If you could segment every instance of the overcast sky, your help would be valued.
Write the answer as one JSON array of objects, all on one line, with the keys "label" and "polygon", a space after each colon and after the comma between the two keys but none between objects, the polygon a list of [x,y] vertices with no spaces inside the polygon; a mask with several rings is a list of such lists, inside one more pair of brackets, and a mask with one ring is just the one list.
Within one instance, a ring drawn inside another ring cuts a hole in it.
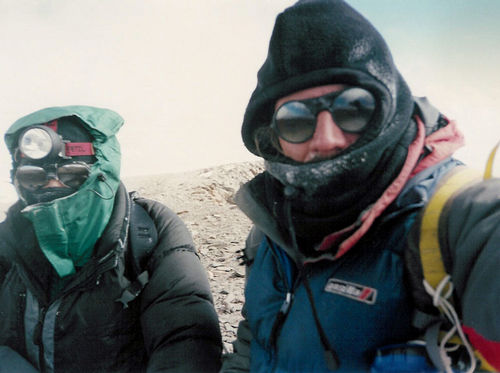
[{"label": "overcast sky", "polygon": [[[276,14],[295,2],[291,0],[32,0],[0,0],[0,83],[0,130],[2,134],[18,118],[43,107],[79,104],[111,108],[126,119],[118,138],[122,146],[122,176],[184,171],[231,162],[255,159],[243,146],[240,136],[240,127],[245,107],[256,82],[256,72],[266,57],[268,42]],[[500,75],[498,71],[500,36],[500,0],[421,0],[417,1],[371,0],[347,0],[375,24],[391,47],[396,63],[415,94],[426,96],[449,117],[457,120],[467,139],[468,146],[457,155],[476,167],[482,167],[489,150],[500,138]],[[0,145],[0,202],[14,197],[8,181],[10,161],[3,140]]]}]

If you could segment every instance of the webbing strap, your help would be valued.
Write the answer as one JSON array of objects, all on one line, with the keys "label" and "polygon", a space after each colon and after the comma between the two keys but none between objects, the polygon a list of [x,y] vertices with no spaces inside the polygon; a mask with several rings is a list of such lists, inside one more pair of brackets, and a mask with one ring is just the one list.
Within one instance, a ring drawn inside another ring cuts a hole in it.
[{"label": "webbing strap", "polygon": [[443,208],[447,200],[459,189],[472,182],[480,180],[480,173],[476,170],[468,168],[461,168],[456,171],[443,182],[433,196],[425,209],[421,225],[420,240],[420,253],[424,278],[435,289],[446,274],[441,253],[438,237],[438,225],[440,216]]},{"label": "webbing strap", "polygon": [[119,298],[115,299],[116,302],[121,302],[124,309],[128,308],[128,303],[137,298],[149,281],[149,275],[146,270],[139,275],[135,281],[134,281],[124,290]]},{"label": "webbing strap", "polygon": [[440,330],[442,322],[436,322],[430,326],[426,329],[424,337],[427,345],[425,345],[428,357],[430,358],[434,366],[439,369],[440,372],[445,372],[446,369],[441,357],[439,347],[438,349],[439,342],[439,338]]},{"label": "webbing strap", "polygon": [[65,144],[65,155],[68,156],[77,156],[94,155],[95,153],[92,142],[68,142],[66,143]]},{"label": "webbing strap", "polygon": [[484,180],[489,179],[492,177],[493,169],[493,163],[496,153],[497,150],[500,145],[500,142],[498,142],[494,148],[492,150],[489,155],[484,174]]}]

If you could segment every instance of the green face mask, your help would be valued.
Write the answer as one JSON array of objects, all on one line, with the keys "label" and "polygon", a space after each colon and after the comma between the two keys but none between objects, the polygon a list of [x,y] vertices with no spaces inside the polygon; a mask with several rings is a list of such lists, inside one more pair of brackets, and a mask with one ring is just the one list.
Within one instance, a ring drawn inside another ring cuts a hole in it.
[{"label": "green face mask", "polygon": [[66,276],[75,273],[75,267],[82,267],[90,258],[95,244],[105,228],[112,213],[115,193],[118,187],[118,180],[106,180],[107,185],[103,182],[98,180],[95,171],[93,176],[75,193],[69,196],[49,202],[27,206],[22,212],[33,224],[38,241],[41,249],[60,277]]},{"label": "green face mask", "polygon": [[92,165],[89,177],[76,192],[68,196],[51,201],[27,206],[21,213],[32,222],[41,249],[60,277],[64,277],[76,272],[76,267],[81,267],[90,259],[95,244],[103,232],[113,211],[114,197],[119,185],[120,161],[120,149],[115,134],[123,123],[123,119],[117,114],[109,110],[82,106],[65,107],[44,109],[19,120],[11,126],[5,137],[7,145],[12,152],[15,146],[14,140],[15,134],[21,129],[33,124],[44,123],[54,119],[72,115],[76,115],[86,124],[89,131],[95,139],[93,143],[97,161]]}]

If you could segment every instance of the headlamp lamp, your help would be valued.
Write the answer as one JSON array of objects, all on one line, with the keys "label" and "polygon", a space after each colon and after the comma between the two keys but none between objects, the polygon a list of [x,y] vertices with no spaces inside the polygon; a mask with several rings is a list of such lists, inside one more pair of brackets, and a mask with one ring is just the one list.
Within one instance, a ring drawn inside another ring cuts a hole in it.
[{"label": "headlamp lamp", "polygon": [[65,158],[65,144],[61,136],[47,126],[40,125],[36,125],[29,128],[22,133],[21,134],[18,141],[19,149],[23,156],[35,160],[50,159],[60,157]]}]

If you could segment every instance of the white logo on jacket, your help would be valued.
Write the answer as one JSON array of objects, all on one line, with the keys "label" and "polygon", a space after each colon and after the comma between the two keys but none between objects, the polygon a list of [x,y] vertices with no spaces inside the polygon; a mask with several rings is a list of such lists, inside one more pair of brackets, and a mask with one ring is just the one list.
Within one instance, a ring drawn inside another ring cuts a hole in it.
[{"label": "white logo on jacket", "polygon": [[369,304],[374,304],[376,300],[377,290],[373,288],[358,284],[334,278],[330,278],[327,282],[324,289],[327,292],[343,296],[362,302]]}]

